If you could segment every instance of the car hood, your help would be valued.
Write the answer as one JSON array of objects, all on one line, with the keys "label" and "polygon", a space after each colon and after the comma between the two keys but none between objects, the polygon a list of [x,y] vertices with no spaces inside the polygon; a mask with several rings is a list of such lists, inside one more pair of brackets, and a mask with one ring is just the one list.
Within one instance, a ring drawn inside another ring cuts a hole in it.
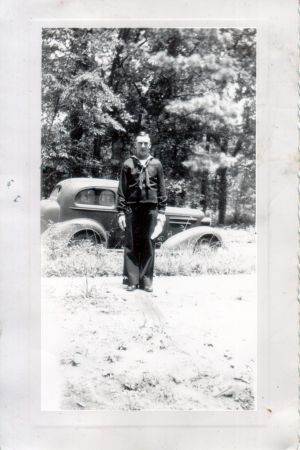
[{"label": "car hood", "polygon": [[166,208],[166,215],[169,216],[175,215],[178,216],[185,216],[200,217],[200,218],[205,216],[202,210],[201,209],[197,209],[185,207],[172,207],[170,206]]}]

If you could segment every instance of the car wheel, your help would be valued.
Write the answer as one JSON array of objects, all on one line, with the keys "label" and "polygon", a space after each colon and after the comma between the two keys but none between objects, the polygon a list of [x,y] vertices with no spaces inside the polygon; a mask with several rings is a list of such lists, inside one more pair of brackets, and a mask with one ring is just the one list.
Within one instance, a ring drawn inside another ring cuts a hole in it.
[{"label": "car wheel", "polygon": [[99,244],[105,245],[105,240],[94,231],[90,230],[82,230],[73,235],[73,236],[69,242],[69,245],[72,246],[79,245],[84,242],[88,242],[92,245],[101,245]]},{"label": "car wheel", "polygon": [[193,251],[195,252],[204,250],[205,248],[216,249],[220,247],[221,247],[222,243],[219,238],[215,235],[204,235],[199,238],[195,244]]}]

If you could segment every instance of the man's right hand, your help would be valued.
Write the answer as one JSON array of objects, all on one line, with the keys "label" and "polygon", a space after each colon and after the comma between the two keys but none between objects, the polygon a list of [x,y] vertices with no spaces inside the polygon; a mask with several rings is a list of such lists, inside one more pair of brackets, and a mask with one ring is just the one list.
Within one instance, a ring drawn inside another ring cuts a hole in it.
[{"label": "man's right hand", "polygon": [[126,227],[126,222],[125,215],[123,214],[121,215],[120,215],[118,219],[119,227],[120,227],[122,231],[124,231]]}]

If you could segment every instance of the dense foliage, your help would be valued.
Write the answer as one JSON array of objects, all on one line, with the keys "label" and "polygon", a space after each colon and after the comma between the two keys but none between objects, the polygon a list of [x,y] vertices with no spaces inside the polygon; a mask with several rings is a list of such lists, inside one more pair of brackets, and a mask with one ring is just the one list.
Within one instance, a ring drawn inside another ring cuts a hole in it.
[{"label": "dense foliage", "polygon": [[152,154],[160,158],[164,166],[169,196],[169,204],[200,207],[214,215],[220,224],[229,221],[236,223],[254,221],[255,211],[255,29],[76,29],[43,29],[42,78],[42,195],[47,195],[57,181],[66,177],[88,176],[117,178],[121,161],[130,154],[136,132],[146,128],[152,138]]}]

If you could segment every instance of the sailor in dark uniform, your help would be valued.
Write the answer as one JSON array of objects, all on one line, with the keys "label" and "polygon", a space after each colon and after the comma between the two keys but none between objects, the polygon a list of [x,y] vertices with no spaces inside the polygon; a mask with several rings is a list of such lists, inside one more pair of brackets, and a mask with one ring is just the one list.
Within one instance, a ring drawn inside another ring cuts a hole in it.
[{"label": "sailor in dark uniform", "polygon": [[150,155],[151,142],[148,134],[142,131],[136,138],[134,155],[127,159],[122,166],[118,190],[118,203],[117,207],[119,214],[119,227],[125,231],[124,262],[124,283],[128,284],[127,291],[133,291],[138,287],[148,292],[152,292],[152,287],[154,264],[154,244],[151,236],[158,221],[163,224],[165,220],[165,211],[167,199],[164,180],[163,169],[160,161]]}]

